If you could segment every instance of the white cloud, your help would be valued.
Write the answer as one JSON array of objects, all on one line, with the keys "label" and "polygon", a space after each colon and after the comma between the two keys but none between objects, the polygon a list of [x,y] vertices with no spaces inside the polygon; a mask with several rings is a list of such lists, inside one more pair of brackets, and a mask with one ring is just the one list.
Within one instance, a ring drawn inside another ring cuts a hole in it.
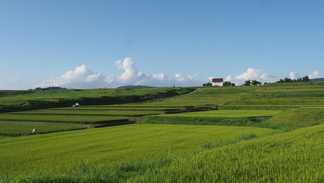
[{"label": "white cloud", "polygon": [[43,87],[54,86],[58,86],[72,88],[88,88],[95,87],[97,88],[106,86],[105,85],[104,80],[105,76],[99,73],[95,73],[89,68],[84,65],[82,65],[77,67],[74,71],[69,71],[61,76],[48,79],[39,84],[38,86]]},{"label": "white cloud", "polygon": [[109,83],[111,88],[112,87],[117,87],[123,85],[144,85],[160,87],[175,86],[201,86],[203,82],[203,81],[199,80],[199,75],[197,74],[193,76],[183,76],[182,74],[176,73],[174,77],[163,74],[165,73],[151,74],[140,72],[138,72],[131,58],[125,58],[124,61],[118,60],[120,61],[116,61],[116,65],[118,69],[120,69],[124,70],[124,73],[120,76],[112,75],[114,74],[110,75],[106,78],[107,83]]},{"label": "white cloud", "polygon": [[122,60],[116,61],[117,68],[119,69],[123,69],[125,71],[122,75],[118,77],[121,80],[134,80],[137,76],[138,72],[130,57],[127,58],[126,57],[122,63]]},{"label": "white cloud", "polygon": [[295,72],[290,72],[290,74],[289,74],[291,79],[295,79],[300,78],[299,74]]},{"label": "white cloud", "polygon": [[[163,73],[155,73],[151,74],[138,71],[134,63],[130,57],[115,62],[116,68],[124,71],[121,75],[111,74],[108,75],[94,72],[88,67],[84,65],[79,66],[73,71],[69,71],[59,77],[55,77],[44,81],[37,86],[43,87],[54,86],[59,86],[69,88],[113,88],[125,85],[143,85],[159,87],[182,86],[201,86],[203,83],[210,82],[213,77],[209,77],[208,80],[201,80],[199,74],[191,76],[187,76],[177,73],[173,76],[170,76]],[[263,82],[276,82],[281,78],[263,72],[263,71],[258,69],[248,68],[247,71],[235,76],[228,75],[224,81],[229,81],[238,85],[244,84],[246,80],[257,80]],[[7,80],[0,77],[0,87],[7,83],[7,86],[13,82],[18,82],[19,78],[11,77],[12,82],[8,82]],[[290,72],[290,77],[293,79],[299,78],[299,74],[294,72]],[[319,77],[319,72],[316,71],[309,75],[310,78],[315,78]]]},{"label": "white cloud", "polygon": [[309,79],[319,78],[322,76],[319,75],[319,71],[316,71],[308,75]]},{"label": "white cloud", "polygon": [[4,75],[0,76],[0,90],[9,89],[22,89],[21,82],[21,77],[12,75]]},{"label": "white cloud", "polygon": [[246,73],[245,71],[244,73],[239,75],[234,78],[237,79],[242,79],[246,80],[251,79],[259,79],[262,73],[262,71],[260,70],[256,70],[252,68],[249,68]]},{"label": "white cloud", "polygon": [[94,73],[91,69],[84,65],[78,67],[73,71],[69,71],[59,77],[51,78],[42,82],[38,86],[42,87],[53,86],[59,86],[69,88],[101,88],[105,87],[112,88],[124,85],[144,85],[160,87],[181,86],[202,86],[203,81],[199,80],[199,74],[192,76],[183,76],[182,74],[176,73],[174,77],[166,75],[163,73],[153,74],[149,74],[141,72],[139,73],[130,57],[114,62],[118,69],[125,70],[121,75],[117,75],[113,74],[107,75],[100,73]]},{"label": "white cloud", "polygon": [[229,81],[236,84],[236,85],[240,85],[244,84],[246,80],[255,80],[263,82],[261,83],[268,82],[275,82],[279,80],[279,77],[274,76],[267,73],[263,73],[261,70],[257,69],[249,68],[247,71],[242,74],[240,74],[234,77],[234,78],[230,75],[227,76],[225,80],[225,81]]}]

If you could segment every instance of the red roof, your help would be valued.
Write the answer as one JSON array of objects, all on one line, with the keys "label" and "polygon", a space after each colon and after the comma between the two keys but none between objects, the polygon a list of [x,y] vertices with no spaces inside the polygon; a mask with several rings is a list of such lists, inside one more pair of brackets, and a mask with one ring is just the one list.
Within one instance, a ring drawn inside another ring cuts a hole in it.
[{"label": "red roof", "polygon": [[212,82],[223,82],[223,78],[214,78],[213,77]]}]

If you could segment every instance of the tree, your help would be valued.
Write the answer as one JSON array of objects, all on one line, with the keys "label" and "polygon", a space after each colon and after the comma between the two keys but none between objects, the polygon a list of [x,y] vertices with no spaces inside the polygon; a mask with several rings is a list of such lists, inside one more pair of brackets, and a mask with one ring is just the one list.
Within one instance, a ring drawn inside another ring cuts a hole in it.
[{"label": "tree", "polygon": [[227,81],[226,80],[223,84],[223,86],[231,86],[233,84],[231,82]]},{"label": "tree", "polygon": [[305,82],[309,82],[310,80],[308,76],[306,76],[302,78],[302,81]]},{"label": "tree", "polygon": [[212,85],[212,83],[210,82],[206,83],[203,83],[203,87],[213,86]]},{"label": "tree", "polygon": [[309,82],[310,80],[308,76],[304,76],[306,77],[300,78],[300,77],[296,79],[287,78],[287,77],[283,79],[281,79],[278,81],[277,82],[277,83],[284,82]]},{"label": "tree", "polygon": [[261,85],[261,82],[260,82],[256,80],[252,80],[252,85],[255,85],[253,86],[257,85]]},{"label": "tree", "polygon": [[250,86],[251,84],[251,80],[246,80],[244,86]]},{"label": "tree", "polygon": [[294,80],[290,80],[292,79],[286,77],[285,79],[284,77],[284,82],[292,82]]}]

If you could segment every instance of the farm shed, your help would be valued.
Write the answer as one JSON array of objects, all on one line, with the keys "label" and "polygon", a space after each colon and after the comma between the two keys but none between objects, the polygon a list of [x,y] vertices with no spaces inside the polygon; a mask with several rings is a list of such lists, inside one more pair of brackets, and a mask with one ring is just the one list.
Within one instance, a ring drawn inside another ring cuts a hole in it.
[{"label": "farm shed", "polygon": [[223,78],[213,78],[212,81],[212,86],[223,86]]}]

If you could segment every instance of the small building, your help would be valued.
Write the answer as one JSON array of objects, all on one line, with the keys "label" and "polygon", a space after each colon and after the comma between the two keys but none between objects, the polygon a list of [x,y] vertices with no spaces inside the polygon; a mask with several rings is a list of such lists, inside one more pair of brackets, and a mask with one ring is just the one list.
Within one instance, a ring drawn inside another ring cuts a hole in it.
[{"label": "small building", "polygon": [[223,86],[223,78],[213,78],[212,81],[212,86]]}]

